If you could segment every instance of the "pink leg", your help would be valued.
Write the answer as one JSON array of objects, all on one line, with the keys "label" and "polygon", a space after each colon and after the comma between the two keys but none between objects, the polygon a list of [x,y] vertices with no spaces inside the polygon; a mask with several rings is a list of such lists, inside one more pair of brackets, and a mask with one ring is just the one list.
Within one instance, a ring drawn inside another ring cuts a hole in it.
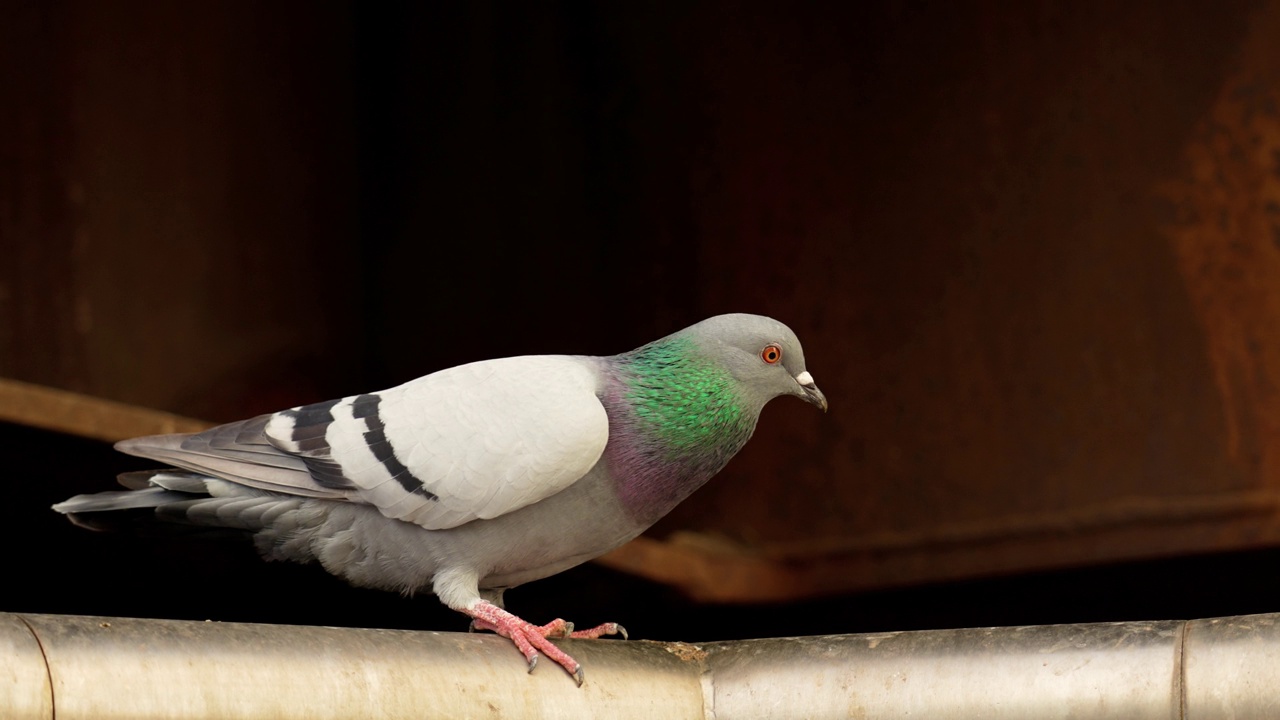
[{"label": "pink leg", "polygon": [[[539,626],[531,626],[546,638],[580,637],[574,633],[574,624],[558,618],[545,625]],[[493,623],[474,618],[468,631],[484,630],[482,631],[498,632],[498,628]],[[583,637],[600,637],[599,634],[592,636],[580,636]]]},{"label": "pink leg", "polygon": [[525,657],[530,671],[535,668],[539,651],[544,655],[564,667],[575,679],[580,687],[583,681],[583,674],[580,664],[549,641],[548,637],[597,638],[603,635],[620,634],[627,638],[626,629],[616,623],[606,623],[591,629],[575,632],[572,624],[558,618],[542,626],[536,626],[486,601],[481,601],[463,612],[473,618],[473,628],[492,631],[511,640]]}]

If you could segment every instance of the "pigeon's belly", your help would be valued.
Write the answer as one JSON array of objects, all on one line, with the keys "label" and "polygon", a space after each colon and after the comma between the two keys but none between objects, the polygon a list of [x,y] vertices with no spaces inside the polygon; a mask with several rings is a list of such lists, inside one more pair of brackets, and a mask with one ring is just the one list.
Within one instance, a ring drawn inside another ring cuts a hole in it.
[{"label": "pigeon's belly", "polygon": [[473,571],[484,589],[507,588],[552,575],[603,554],[632,539],[647,527],[634,521],[622,508],[602,462],[574,485],[542,501],[497,518],[474,521],[446,530],[428,530],[409,523],[388,519],[370,506],[322,500],[308,501],[302,511],[284,516],[298,540],[282,545],[262,536],[260,546],[273,558],[300,561],[319,559],[326,569],[356,585],[400,591],[430,591],[434,577],[445,570]]},{"label": "pigeon's belly", "polygon": [[646,526],[635,523],[620,505],[603,465],[598,466],[568,489],[543,501],[502,517],[468,524],[453,542],[466,543],[471,556],[480,561],[474,566],[481,574],[480,587],[488,589],[507,588],[552,575],[604,554],[636,537]]}]

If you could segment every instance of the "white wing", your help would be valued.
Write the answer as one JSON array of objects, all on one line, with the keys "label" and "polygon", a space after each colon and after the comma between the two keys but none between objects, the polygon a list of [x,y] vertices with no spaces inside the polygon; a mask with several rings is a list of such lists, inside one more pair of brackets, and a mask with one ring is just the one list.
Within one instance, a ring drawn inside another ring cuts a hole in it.
[{"label": "white wing", "polygon": [[608,418],[597,396],[599,376],[589,359],[564,356],[528,356],[478,362],[444,370],[388,390],[307,406],[218,427],[198,434],[147,437],[117,444],[120,450],[275,493],[363,502],[376,506],[384,515],[432,529],[448,529],[476,519],[497,517],[551,496],[576,482],[598,462],[608,439]]},{"label": "white wing", "polygon": [[295,441],[298,414],[278,413],[265,427],[266,438],[283,451],[295,452],[317,464],[332,464],[360,500],[376,505],[383,514],[431,529],[450,528],[478,518],[494,518],[553,495],[584,476],[597,463],[608,439],[608,418],[596,394],[599,376],[585,360],[561,356],[530,356],[480,362],[448,369],[382,392],[346,398],[331,406],[332,419],[324,430],[324,446],[308,451]]}]

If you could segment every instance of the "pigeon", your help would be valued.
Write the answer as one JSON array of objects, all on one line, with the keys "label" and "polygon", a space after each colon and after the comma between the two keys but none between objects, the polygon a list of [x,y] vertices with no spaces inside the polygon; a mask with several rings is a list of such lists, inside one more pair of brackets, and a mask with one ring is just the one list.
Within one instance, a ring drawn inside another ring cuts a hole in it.
[{"label": "pigeon", "polygon": [[141,509],[154,520],[247,532],[265,559],[314,562],[353,585],[408,593],[431,592],[445,605],[472,618],[472,628],[496,632],[515,643],[532,673],[540,653],[563,667],[582,686],[583,667],[548,638],[596,638],[627,633],[615,622],[580,631],[562,619],[536,626],[504,609],[503,591],[577,566],[634,539],[722,469],[750,438],[767,401],[788,394],[826,410],[828,402],[807,370],[802,347],[793,332],[781,322],[760,315],[730,314],[712,317],[632,351],[612,356],[524,356],[481,361],[441,370],[390,389],[293,408],[192,433],[142,437],[117,443],[118,451],[168,464],[166,469],[124,473],[118,480],[127,490],[75,496],[52,507],[79,524],[95,528],[94,513]]}]

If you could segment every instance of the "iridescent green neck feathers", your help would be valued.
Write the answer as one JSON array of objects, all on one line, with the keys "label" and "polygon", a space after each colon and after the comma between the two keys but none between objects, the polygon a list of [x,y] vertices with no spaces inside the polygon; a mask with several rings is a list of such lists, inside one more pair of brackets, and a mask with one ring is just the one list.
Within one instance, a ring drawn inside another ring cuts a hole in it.
[{"label": "iridescent green neck feathers", "polygon": [[702,356],[691,338],[670,337],[645,346],[629,354],[622,379],[624,400],[634,413],[634,430],[659,447],[668,449],[673,456],[682,456],[702,450],[712,450],[727,440],[737,440],[744,431],[749,432],[755,422],[736,389],[736,382],[727,369]]}]

